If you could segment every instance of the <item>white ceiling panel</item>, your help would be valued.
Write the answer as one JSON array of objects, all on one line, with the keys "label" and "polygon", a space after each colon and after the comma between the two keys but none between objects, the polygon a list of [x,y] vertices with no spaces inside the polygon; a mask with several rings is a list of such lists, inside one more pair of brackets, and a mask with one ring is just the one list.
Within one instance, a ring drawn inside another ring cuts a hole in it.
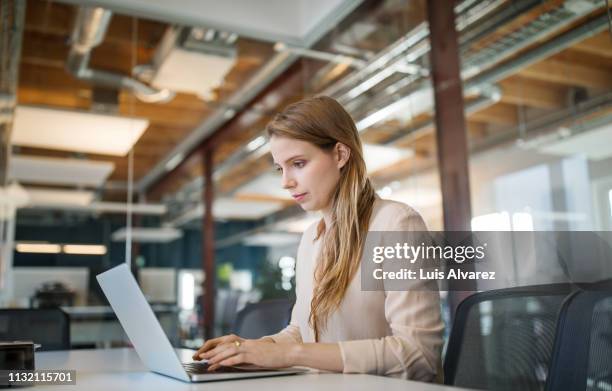
[{"label": "white ceiling panel", "polygon": [[145,119],[114,116],[75,111],[62,110],[25,106],[18,106],[15,111],[15,116],[11,138],[11,143],[15,145],[60,150],[118,156],[125,156],[147,128],[150,121]]},{"label": "white ceiling panel", "polygon": [[213,206],[214,218],[237,219],[257,219],[282,209],[284,205],[282,203],[272,202],[248,201],[221,198],[214,201]]},{"label": "white ceiling panel", "polygon": [[65,190],[34,188],[26,188],[29,198],[29,206],[36,207],[61,206],[87,206],[94,200],[94,193],[90,191],[70,190]]},{"label": "white ceiling panel", "polygon": [[9,178],[23,183],[36,184],[89,186],[96,187],[102,186],[114,169],[114,164],[111,162],[106,162],[77,159],[68,159],[18,155],[13,155],[9,161]]}]

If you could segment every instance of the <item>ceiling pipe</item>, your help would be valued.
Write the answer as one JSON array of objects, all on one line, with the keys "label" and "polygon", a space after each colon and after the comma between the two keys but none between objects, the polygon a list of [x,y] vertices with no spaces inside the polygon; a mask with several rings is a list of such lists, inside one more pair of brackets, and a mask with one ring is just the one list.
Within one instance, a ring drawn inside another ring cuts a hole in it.
[{"label": "ceiling pipe", "polygon": [[[520,69],[535,63],[563,50],[571,45],[596,34],[605,29],[608,17],[604,14],[595,18],[574,29],[564,33],[516,58],[494,67],[517,51],[537,43],[544,36],[560,30],[574,22],[579,18],[594,10],[595,4],[589,1],[584,7],[576,9],[572,8],[571,1],[546,13],[527,25],[493,43],[491,47],[484,48],[464,60],[461,76],[464,81],[465,94],[470,95],[472,91],[477,90],[483,86],[495,83]],[[410,103],[414,95],[431,88],[431,82],[427,79],[421,81],[419,86],[406,91],[412,82],[406,85],[405,81],[401,80],[388,87],[377,95],[379,108],[369,113],[363,118],[357,122],[358,128],[362,130],[377,123],[380,119],[384,118],[386,113],[395,112]],[[394,88],[398,94],[401,88],[404,92],[400,98],[387,92],[389,88]],[[368,97],[368,103],[376,102],[376,98]]]},{"label": "ceiling pipe", "polygon": [[[502,91],[500,87],[496,85],[486,85],[478,87],[480,97],[472,102],[466,104],[464,110],[466,117],[469,115],[484,109],[500,101],[502,96]],[[400,142],[405,143],[416,139],[432,131],[435,126],[434,118],[422,124],[409,128],[403,133],[394,135],[383,143],[385,145],[391,145]]]},{"label": "ceiling pipe", "polygon": [[[516,59],[484,72],[468,81],[464,89],[465,95],[480,94],[479,98],[465,106],[466,114],[470,114],[484,109],[499,101],[503,92],[495,83],[520,68],[542,59],[549,55],[562,50],[579,41],[600,32],[605,26],[605,15],[588,22],[554,39]],[[348,81],[359,83],[366,76],[382,68],[407,50],[412,50],[411,56],[421,55],[429,51],[429,46],[424,44],[424,40],[428,35],[428,31],[420,26],[391,45],[376,57],[364,68],[348,76],[324,92],[328,94],[338,93],[349,85]],[[403,134],[395,136],[385,141],[384,145],[391,145],[398,142],[416,138],[431,131],[434,122],[428,122],[408,129]],[[265,149],[261,147],[251,151],[241,150],[234,155],[243,159],[249,158]],[[481,17],[500,4],[496,1],[487,2],[487,7],[476,9]],[[517,8],[511,11],[503,11],[502,19],[507,22],[510,16],[516,17]],[[464,27],[473,24],[475,15],[469,15],[469,23],[464,22]],[[197,189],[203,184],[194,182],[188,187]],[[473,36],[480,36],[481,32],[476,25]],[[422,89],[430,88],[430,84],[426,82],[421,85]],[[225,164],[223,172],[227,170],[231,164]],[[535,2],[530,2],[528,8],[535,6]],[[220,175],[216,173],[215,177],[218,181]],[[419,91],[418,86],[411,94]],[[479,68],[483,70],[492,64]],[[524,12],[526,8],[522,7],[519,11]],[[491,18],[497,18],[495,13]],[[228,159],[233,162],[237,159]]]},{"label": "ceiling pipe", "polygon": [[66,65],[66,70],[78,79],[105,86],[130,90],[141,100],[150,103],[167,103],[175,97],[174,92],[164,89],[156,89],[130,77],[111,72],[89,68],[90,52],[103,41],[112,15],[111,11],[97,7],[80,7],[76,19],[74,28],[71,37],[71,46]]},{"label": "ceiling pipe", "polygon": [[[337,91],[385,66],[390,60],[395,59],[403,52],[416,45],[413,55],[415,59],[427,52],[429,48],[422,45],[429,32],[425,23],[420,25],[385,49],[364,67],[331,87]],[[473,0],[465,0],[456,6],[455,10],[464,17],[462,26],[470,26],[500,4],[500,0],[492,0],[485,2],[480,2]],[[228,169],[239,161],[260,156],[268,151],[267,144],[251,149],[247,148],[236,152],[215,169],[215,180],[219,180]],[[417,64],[409,64],[404,60],[395,62],[387,76],[395,72],[399,72],[411,74],[405,70]],[[201,180],[197,178],[180,190],[176,194],[186,194],[192,189],[201,189],[203,185]],[[328,89],[322,94],[333,95],[333,91]],[[279,45],[275,50],[286,49]],[[286,53],[291,50],[283,50],[279,53]],[[417,73],[421,74],[422,69],[417,69]],[[142,184],[146,187],[149,183]],[[325,59],[329,61],[330,57]],[[292,53],[296,55],[300,53]]]},{"label": "ceiling pipe", "polygon": [[274,50],[278,52],[283,51],[287,51],[308,58],[339,64],[344,64],[357,69],[362,69],[367,63],[366,61],[353,57],[341,54],[332,53],[289,45],[278,41],[274,46]]},{"label": "ceiling pipe", "polygon": [[[429,50],[429,31],[427,23],[423,22],[382,51],[364,67],[332,85],[323,91],[324,95],[334,96],[343,103],[352,99],[371,88],[396,72],[396,68],[401,69],[406,62],[412,62],[426,54]],[[457,27],[459,31],[471,26],[500,5],[504,1],[492,0],[480,2],[477,7],[473,7],[473,1],[466,0],[458,4],[455,8],[457,15]]]}]

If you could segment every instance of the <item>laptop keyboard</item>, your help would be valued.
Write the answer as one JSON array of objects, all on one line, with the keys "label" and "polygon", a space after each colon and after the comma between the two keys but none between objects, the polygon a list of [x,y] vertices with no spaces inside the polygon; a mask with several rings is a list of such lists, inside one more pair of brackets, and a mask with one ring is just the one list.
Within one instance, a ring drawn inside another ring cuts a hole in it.
[{"label": "laptop keyboard", "polygon": [[209,366],[207,362],[196,362],[192,363],[184,363],[182,364],[187,373],[192,374],[197,374],[212,373],[207,371],[207,370]]},{"label": "laptop keyboard", "polygon": [[187,373],[195,375],[198,374],[209,374],[220,373],[243,372],[248,372],[248,369],[242,369],[234,367],[220,367],[213,372],[209,372],[208,369],[209,366],[207,362],[192,362],[190,363],[184,363],[182,364]]}]

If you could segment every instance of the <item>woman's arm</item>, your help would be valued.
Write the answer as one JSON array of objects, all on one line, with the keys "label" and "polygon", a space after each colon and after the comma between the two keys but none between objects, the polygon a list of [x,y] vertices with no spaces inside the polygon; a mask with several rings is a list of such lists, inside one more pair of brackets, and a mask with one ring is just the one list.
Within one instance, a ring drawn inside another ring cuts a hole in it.
[{"label": "woman's arm", "polygon": [[317,369],[339,372],[343,372],[343,362],[339,345],[335,343],[274,343],[273,339],[268,337],[258,340],[247,340],[234,336],[221,337],[216,341],[202,347],[194,357],[194,359],[207,359],[211,365],[209,370],[213,371],[222,366],[229,366],[247,363],[270,368],[279,368],[295,366],[304,366]]},{"label": "woman's arm", "polygon": [[336,343],[301,343],[294,346],[291,353],[293,357],[292,361],[294,362],[293,366],[302,366],[336,372],[342,372],[344,368],[343,362],[339,345]]}]

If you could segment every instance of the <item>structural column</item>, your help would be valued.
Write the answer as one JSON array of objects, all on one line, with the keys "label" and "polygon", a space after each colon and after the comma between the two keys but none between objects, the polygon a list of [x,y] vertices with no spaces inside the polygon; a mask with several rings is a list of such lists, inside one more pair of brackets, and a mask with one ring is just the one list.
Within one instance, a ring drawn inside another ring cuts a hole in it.
[{"label": "structural column", "polygon": [[203,245],[202,250],[202,266],[205,278],[203,284],[202,311],[204,318],[204,335],[206,339],[212,338],[214,334],[215,292],[215,270],[214,247],[214,221],[212,208],[214,199],[213,166],[213,159],[214,151],[210,147],[202,151],[203,156],[204,188],[203,196],[204,212],[204,218],[202,231],[203,235],[202,241]]},{"label": "structural column", "polygon": [[[468,165],[468,149],[464,110],[462,83],[460,75],[460,62],[453,1],[427,1],[431,49],[430,54],[432,78],[434,93],[437,152],[443,208],[444,230],[449,231],[471,231],[471,212]],[[460,300],[469,294],[466,292],[454,292],[452,282],[449,282],[449,304],[453,314]]]}]

